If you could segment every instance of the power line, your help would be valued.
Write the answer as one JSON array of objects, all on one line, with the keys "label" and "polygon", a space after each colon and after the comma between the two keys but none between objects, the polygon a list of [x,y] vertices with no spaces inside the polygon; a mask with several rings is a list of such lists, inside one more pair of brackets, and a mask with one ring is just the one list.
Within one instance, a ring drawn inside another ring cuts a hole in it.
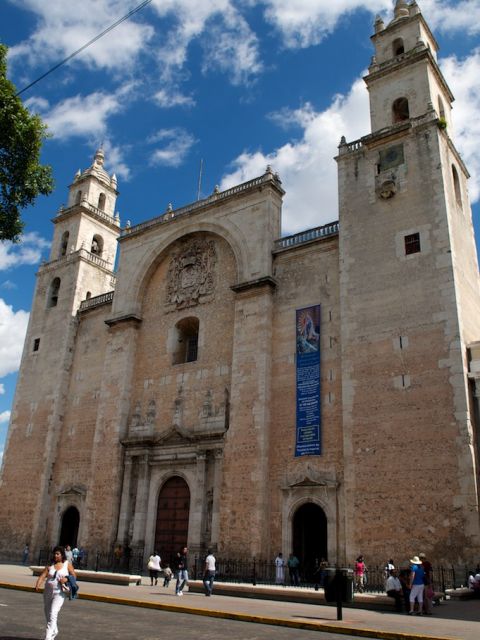
[{"label": "power line", "polygon": [[16,94],[17,97],[54,71],[80,53],[125,21],[149,4],[150,4],[152,0],[144,0],[142,3],[111,25],[80,48],[71,54],[25,87]]}]

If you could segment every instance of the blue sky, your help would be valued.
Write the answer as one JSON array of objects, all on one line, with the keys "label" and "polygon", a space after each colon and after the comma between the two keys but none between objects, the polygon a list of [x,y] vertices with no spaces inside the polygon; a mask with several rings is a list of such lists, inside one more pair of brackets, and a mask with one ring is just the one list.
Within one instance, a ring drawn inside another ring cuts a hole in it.
[{"label": "blue sky", "polygon": [[[51,135],[43,150],[43,162],[52,165],[57,188],[49,198],[40,198],[34,207],[25,211],[26,229],[22,244],[0,243],[0,451],[2,455],[38,263],[48,255],[53,228],[51,219],[65,199],[76,169],[90,166],[95,149],[102,144],[106,154],[106,169],[117,174],[120,194],[117,204],[123,226],[128,219],[133,224],[164,213],[170,201],[175,209],[196,199],[200,164],[203,159],[202,196],[262,174],[269,163],[279,173],[286,191],[283,220],[284,235],[338,219],[336,165],[333,159],[342,134],[349,142],[369,133],[368,96],[362,79],[373,53],[370,41],[376,13],[391,20],[394,0],[153,0],[146,8],[22,95],[25,103],[48,123]],[[19,90],[141,3],[135,0],[2,0],[0,7],[0,41],[10,46],[9,75]],[[453,137],[471,173],[470,190],[477,234],[480,238],[480,15],[480,0],[417,0],[440,45],[439,63],[455,96]]]}]

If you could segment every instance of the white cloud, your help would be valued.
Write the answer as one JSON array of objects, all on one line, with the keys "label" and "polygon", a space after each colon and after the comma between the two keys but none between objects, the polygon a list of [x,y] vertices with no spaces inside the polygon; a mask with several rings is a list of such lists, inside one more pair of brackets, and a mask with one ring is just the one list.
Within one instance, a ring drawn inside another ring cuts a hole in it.
[{"label": "white cloud", "polygon": [[103,146],[105,154],[105,161],[106,169],[111,173],[115,173],[117,177],[127,181],[130,179],[130,170],[125,160],[125,153],[128,151],[129,147],[124,147],[113,145],[108,139],[103,142]]},{"label": "white cloud", "polygon": [[17,284],[16,284],[10,280],[6,280],[0,285],[0,289],[1,288],[8,290],[14,290],[18,288]]},{"label": "white cloud", "polygon": [[[9,49],[9,57],[13,63],[35,65],[56,62],[63,59],[84,45],[133,8],[131,0],[84,0],[75,3],[62,0],[15,0],[22,9],[30,10],[38,16],[36,29],[29,39]],[[85,50],[69,64],[74,65],[87,65],[92,68],[119,69],[128,70],[134,67],[136,58],[153,36],[154,30],[146,21],[145,10],[120,25]]]},{"label": "white cloud", "polygon": [[171,108],[179,106],[186,107],[191,107],[195,105],[195,101],[191,96],[187,96],[175,90],[171,90],[161,89],[154,95],[154,99],[157,104],[162,108]]},{"label": "white cloud", "polygon": [[5,393],[5,389],[4,384],[0,383],[0,395],[4,395]]},{"label": "white cloud", "polygon": [[0,298],[0,378],[10,373],[17,371],[19,366],[28,323],[29,313],[22,310],[15,312],[11,306],[6,304],[4,300]]},{"label": "white cloud", "polygon": [[449,0],[421,0],[420,7],[432,30],[446,33],[460,31],[465,32],[470,35],[474,35],[480,33],[480,0],[464,0],[454,3]]},{"label": "white cloud", "polygon": [[[39,263],[42,256],[42,252],[50,247],[50,242],[43,238],[36,232],[31,232],[21,236],[20,243],[14,243],[7,241],[0,243],[0,271],[23,265],[34,265]],[[2,284],[2,288],[12,288],[12,282],[7,286],[8,280]]]},{"label": "white cloud", "polygon": [[223,178],[221,188],[226,189],[264,173],[267,164],[271,164],[274,170],[279,173],[286,192],[283,210],[283,233],[293,233],[300,230],[328,223],[338,219],[337,169],[334,157],[338,152],[339,139],[343,134],[350,142],[369,132],[369,119],[368,96],[363,81],[358,79],[347,96],[338,95],[334,98],[330,107],[323,112],[315,112],[311,105],[307,104],[295,110],[285,110],[273,115],[274,119],[284,126],[295,126],[301,130],[302,136],[296,141],[290,142],[269,153],[259,151],[242,153],[233,163],[234,170]]},{"label": "white cloud", "polygon": [[191,148],[196,142],[195,138],[189,133],[182,128],[175,128],[171,129],[162,129],[148,139],[150,143],[165,142],[164,146],[155,150],[151,156],[152,164],[157,164],[175,167],[180,166],[183,162]]},{"label": "white cloud", "polygon": [[63,140],[77,136],[98,139],[106,135],[107,129],[107,122],[109,117],[122,111],[129,102],[129,96],[132,86],[128,85],[114,93],[96,92],[86,96],[80,94],[66,99],[47,110],[43,108],[40,112],[50,131],[55,137]]},{"label": "white cloud", "polygon": [[1,412],[0,415],[0,424],[8,423],[10,419],[11,412],[8,410]]},{"label": "white cloud", "polygon": [[332,0],[261,0],[265,7],[265,18],[272,23],[282,35],[285,45],[289,47],[306,47],[317,44],[335,29],[340,19],[347,14],[362,9],[373,14],[392,9],[392,0],[336,0],[332,3]]},{"label": "white cloud", "polygon": [[471,202],[476,202],[480,197],[480,150],[477,143],[480,138],[480,120],[478,116],[480,109],[480,86],[478,82],[480,75],[480,47],[463,60],[454,57],[450,57],[441,61],[442,70],[456,98],[453,107],[452,117],[454,123],[453,132],[450,132],[455,143],[459,149],[472,177],[469,184]]}]

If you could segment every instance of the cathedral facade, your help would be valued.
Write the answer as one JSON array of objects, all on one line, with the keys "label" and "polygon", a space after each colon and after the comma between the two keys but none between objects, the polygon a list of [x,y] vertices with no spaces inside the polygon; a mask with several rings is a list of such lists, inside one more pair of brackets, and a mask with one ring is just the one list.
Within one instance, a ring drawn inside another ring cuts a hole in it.
[{"label": "cathedral facade", "polygon": [[[339,221],[287,237],[281,237],[282,183],[269,167],[259,178],[123,230],[115,213],[117,182],[104,168],[103,152],[99,149],[90,168],[74,176],[67,206],[56,214],[50,258],[39,269],[0,481],[0,554],[29,542],[33,552],[60,542],[108,552],[118,544],[167,556],[186,544],[194,554],[212,546],[224,558],[272,557],[294,551],[305,564],[320,556],[343,565],[362,552],[367,558],[408,557],[422,549],[438,562],[478,559],[480,552],[479,486],[480,296],[478,266],[467,187],[468,172],[457,151],[451,121],[452,95],[437,64],[438,46],[416,3],[398,0],[390,23],[377,19],[372,40],[376,52],[365,80],[369,92],[372,133],[352,142],[341,139],[338,153]],[[113,272],[118,244],[121,248],[117,272]]]}]

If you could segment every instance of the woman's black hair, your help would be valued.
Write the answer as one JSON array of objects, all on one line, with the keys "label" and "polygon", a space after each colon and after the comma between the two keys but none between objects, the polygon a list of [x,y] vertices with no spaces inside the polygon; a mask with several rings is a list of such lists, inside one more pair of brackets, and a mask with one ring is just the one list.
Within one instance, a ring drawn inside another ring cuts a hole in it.
[{"label": "woman's black hair", "polygon": [[65,548],[62,546],[55,546],[52,551],[52,559],[53,561],[56,552],[60,552],[62,557],[62,561],[64,561],[65,563],[66,559]]}]

